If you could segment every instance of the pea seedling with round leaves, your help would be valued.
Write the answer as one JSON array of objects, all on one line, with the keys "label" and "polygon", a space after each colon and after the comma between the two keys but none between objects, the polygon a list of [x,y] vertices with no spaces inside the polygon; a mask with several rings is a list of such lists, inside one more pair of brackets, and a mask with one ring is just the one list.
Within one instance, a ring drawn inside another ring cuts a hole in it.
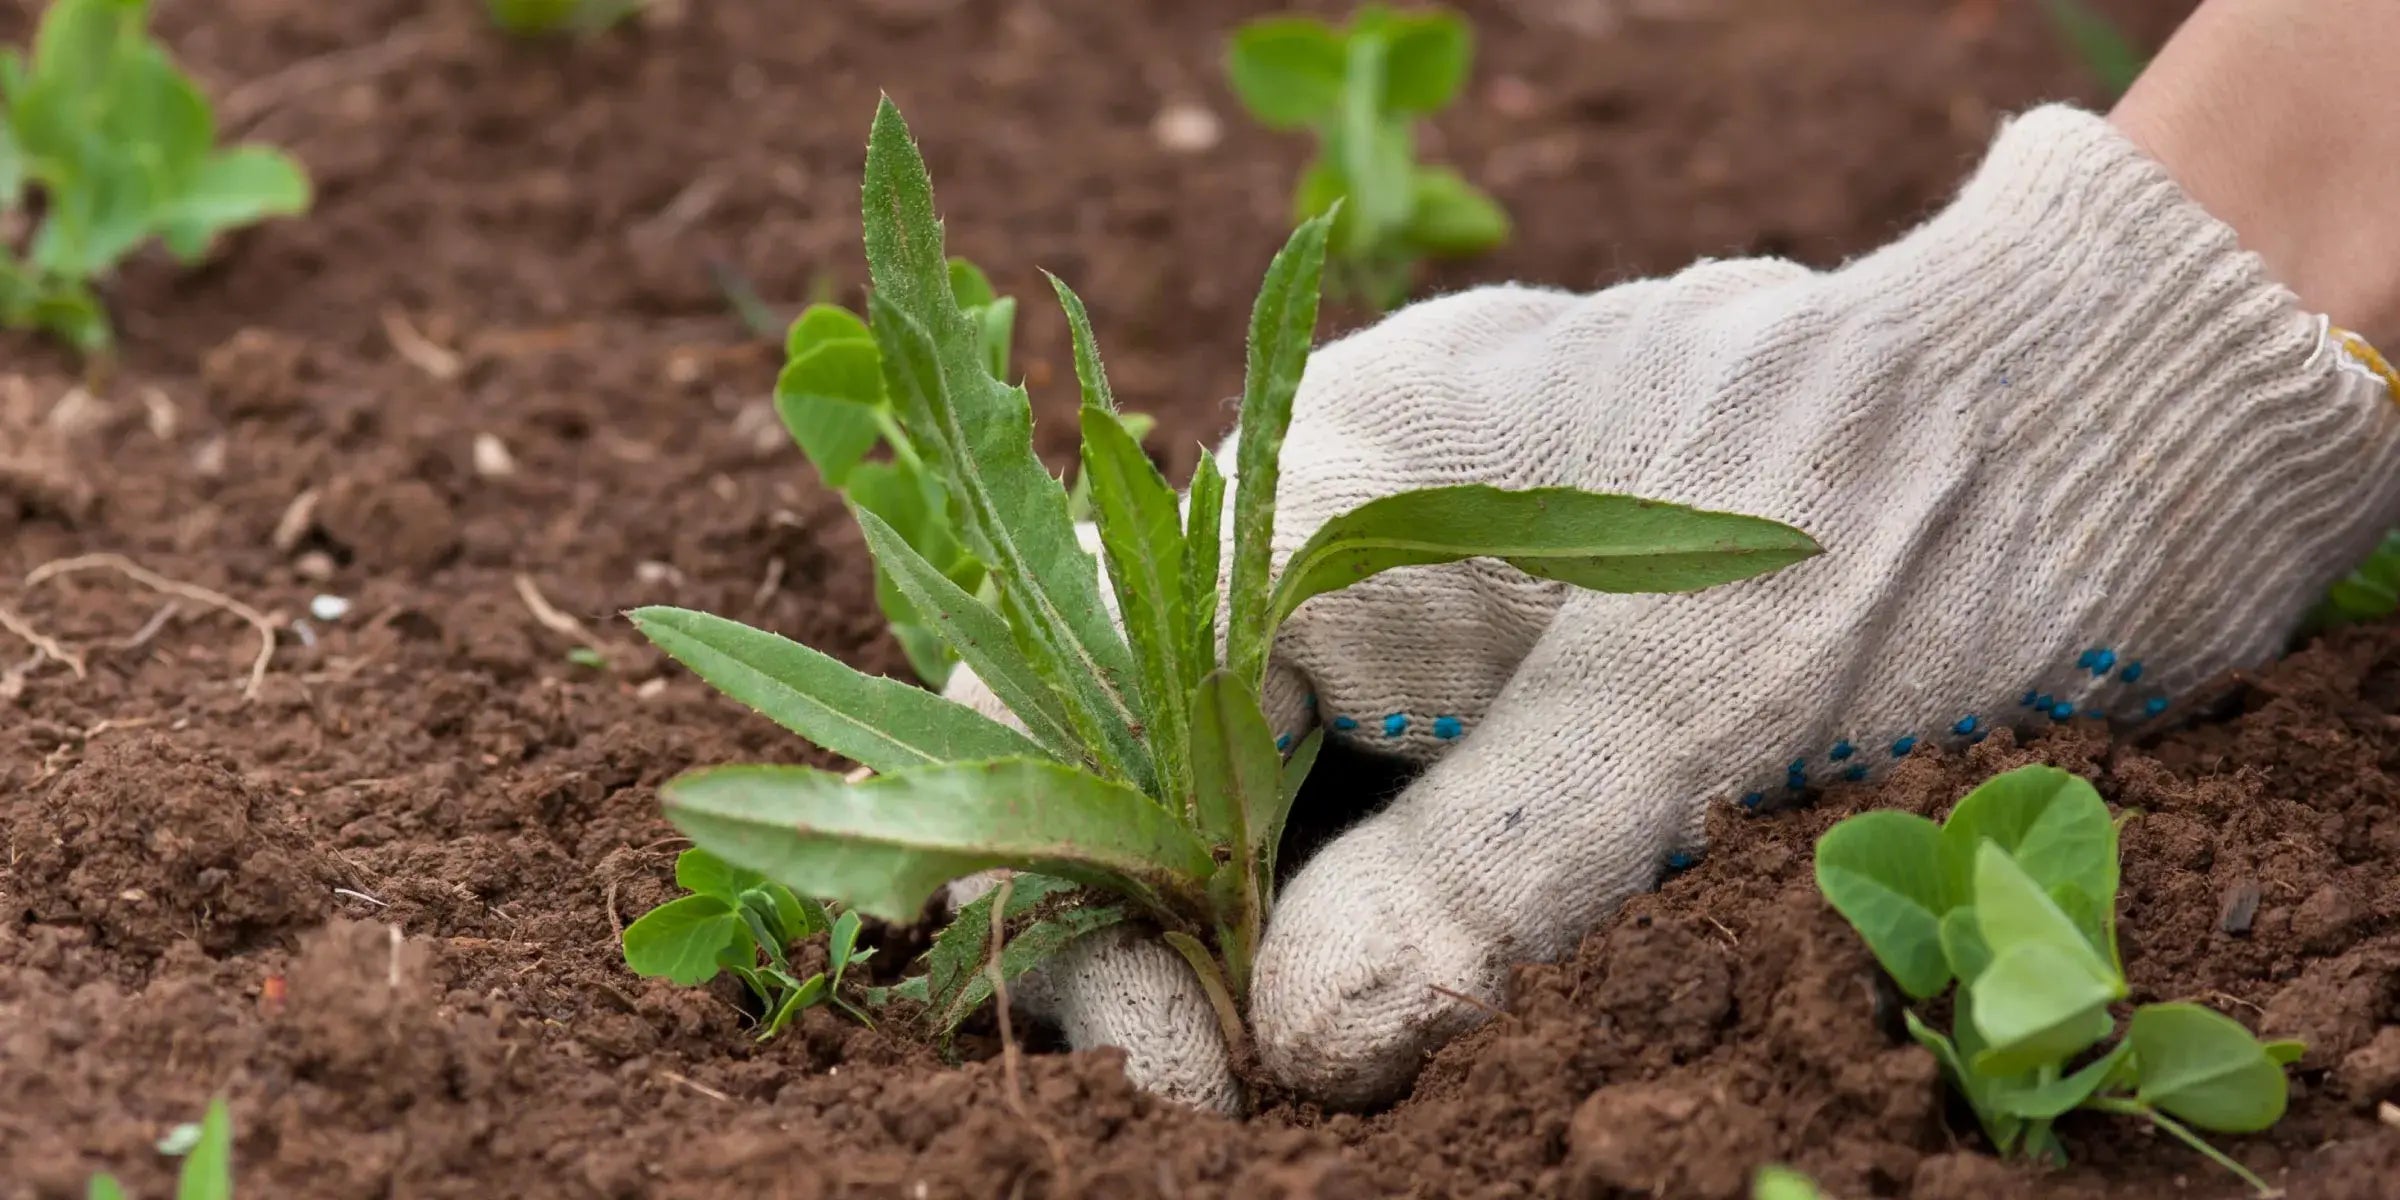
[{"label": "pea seedling with round leaves", "polygon": [[2191,1131],[2255,1132],[2281,1119],[2288,1097],[2283,1069],[2303,1052],[2297,1041],[2258,1042],[2240,1023],[2197,1004],[2155,1003],[2134,1008],[2120,1041],[2097,1051],[2118,1029],[2110,1008],[2130,994],[2117,949],[2118,828],[2091,783],[2054,767],[2028,766],[1995,777],[1962,799],[1942,825],[1903,811],[1868,812],[1838,822],[1817,843],[1814,871],[1821,890],[1910,998],[1932,1000],[1956,983],[1951,1034],[1944,1035],[1910,1012],[1907,1027],[1973,1109],[1997,1152],[2057,1161],[2065,1154],[2052,1129],[2055,1118],[2079,1108],[2143,1118],[2268,1194],[2266,1183]]},{"label": "pea seedling with round leaves", "polygon": [[[1145,920],[1194,967],[1237,1048],[1251,961],[1273,903],[1276,852],[1289,807],[1318,750],[1318,733],[1284,757],[1259,703],[1268,652],[1279,623],[1310,598],[1391,568],[1493,556],[1532,574],[1605,591],[1686,592],[1763,574],[1818,553],[1805,533],[1768,520],[1578,490],[1453,487],[1388,496],[1331,519],[1274,574],[1270,552],[1279,456],[1312,339],[1330,214],[1303,223],[1271,264],[1252,317],[1232,498],[1213,458],[1202,456],[1185,505],[1141,449],[1114,401],[1082,302],[1053,280],[1073,334],[1085,473],[1108,575],[1079,541],[1066,490],[1034,454],[1028,395],[992,373],[984,339],[953,288],[925,165],[888,98],[873,122],[864,185],[871,333],[897,424],[935,476],[965,551],[982,567],[991,602],[970,593],[866,506],[854,509],[873,554],[912,605],[1019,720],[1013,728],[934,693],[860,672],[788,640],[701,612],[647,607],[630,615],[650,639],[716,686],[809,740],[874,771],[864,780],[793,766],[734,766],[692,771],[664,787],[667,816],[709,854],[794,890],[892,921],[912,921],[945,883],[997,867],[1018,872],[1002,918],[1022,923],[1001,958],[1005,978],[1079,935],[1118,921]],[[941,935],[922,975],[894,990],[926,1003],[937,1024],[955,1023],[988,986],[989,896]]]}]

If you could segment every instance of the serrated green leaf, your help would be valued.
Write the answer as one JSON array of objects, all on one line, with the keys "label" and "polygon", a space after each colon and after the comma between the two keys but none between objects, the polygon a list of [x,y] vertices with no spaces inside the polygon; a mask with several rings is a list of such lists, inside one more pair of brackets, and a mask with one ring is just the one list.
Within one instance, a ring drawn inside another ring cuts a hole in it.
[{"label": "serrated green leaf", "polygon": [[893,921],[913,921],[932,892],[948,881],[998,866],[1060,876],[1123,894],[1164,915],[1189,902],[1212,868],[1206,847],[1157,804],[1133,789],[1057,763],[1021,760],[949,762],[878,776],[853,785],[830,773],[797,767],[741,766],[688,772],[662,788],[669,818],[701,847],[802,892],[829,897],[862,912]]},{"label": "serrated green leaf", "polygon": [[1105,776],[1146,784],[1150,778],[1147,752],[1133,732],[1141,723],[1133,697],[1130,655],[1098,599],[1098,564],[1075,542],[1063,492],[1033,456],[1025,397],[1017,391],[999,411],[974,419],[950,395],[954,377],[945,376],[924,329],[878,294],[870,300],[890,392],[909,432],[944,480],[953,518],[976,556],[991,567],[1013,633],[1035,668],[1062,702],[1062,713],[1088,758]]},{"label": "serrated green leaf", "polygon": [[716,895],[690,895],[667,902],[638,918],[624,929],[620,939],[628,966],[640,976],[667,978],[681,986],[695,986],[712,978],[721,970],[723,952],[738,939],[748,937],[743,916],[734,906]]},{"label": "serrated green leaf", "polygon": [[931,565],[877,514],[861,509],[855,514],[877,563],[887,572],[912,606],[1024,725],[1045,756],[1065,761],[1080,758],[1080,744],[1069,730],[1059,698],[1023,652],[1005,620]]},{"label": "serrated green leaf", "polygon": [[1238,438],[1233,555],[1227,609],[1227,664],[1239,681],[1254,689],[1261,683],[1276,619],[1268,609],[1274,510],[1280,455],[1315,330],[1320,283],[1330,219],[1321,216],[1299,225],[1270,265],[1253,309]]},{"label": "serrated green leaf", "polygon": [[311,204],[311,189],[305,171],[287,155],[264,146],[242,146],[208,156],[188,183],[155,213],[161,235],[172,252],[189,263],[205,254],[212,240],[225,229],[251,224],[271,216],[286,216],[305,212]]},{"label": "serrated green leaf", "polygon": [[233,1193],[233,1130],[229,1109],[222,1096],[211,1100],[203,1116],[199,1141],[185,1158],[178,1176],[177,1200],[231,1200]]},{"label": "serrated green leaf", "polygon": [[1134,732],[1142,722],[1129,696],[1132,685],[1131,655],[1099,600],[1097,562],[1077,542],[1062,490],[1033,453],[1029,403],[1022,389],[1003,385],[988,372],[982,338],[953,299],[924,163],[888,97],[879,108],[867,158],[864,223],[871,276],[870,324],[882,353],[888,393],[911,442],[942,481],[954,521],[975,556],[989,566],[1022,646],[1066,703],[1068,720],[1104,773],[1145,786],[1153,781],[1147,751]]},{"label": "serrated green leaf", "polygon": [[2131,1042],[2121,1041],[2104,1055],[2074,1072],[2046,1082],[1996,1083],[1990,1092],[1993,1104],[2011,1115],[2028,1120],[2052,1120],[2079,1106],[2106,1083],[2132,1050]]},{"label": "serrated green leaf", "polygon": [[1419,168],[1411,178],[1412,196],[1411,209],[1404,235],[1411,247],[1429,254],[1458,256],[1479,253],[1505,242],[1511,232],[1508,216],[1497,202],[1446,167]]},{"label": "serrated green leaf", "polygon": [[628,614],[647,638],[720,690],[809,741],[883,773],[917,765],[1017,755],[1042,755],[1044,749],[1023,735],[941,696],[889,679],[867,675],[790,640],[704,613],[653,605]]},{"label": "serrated green leaf", "polygon": [[675,876],[677,885],[687,892],[718,897],[730,904],[738,904],[743,892],[767,882],[759,873],[730,865],[704,850],[694,848],[682,851],[676,859]]},{"label": "serrated green leaf", "polygon": [[1184,689],[1188,695],[1216,667],[1218,651],[1217,630],[1223,511],[1224,480],[1213,454],[1202,453],[1188,490],[1183,559],[1183,591],[1189,611],[1183,662]]},{"label": "serrated green leaf", "polygon": [[[1082,414],[1084,478],[1090,480],[1094,514],[1127,638],[1134,650],[1136,692],[1148,719],[1145,732],[1156,763],[1160,793],[1179,806],[1191,788],[1189,695],[1184,686],[1184,642],[1189,626],[1182,568],[1184,551],[1177,497],[1115,413],[1091,402],[1106,395],[1105,383],[1086,383]],[[1088,326],[1076,335],[1080,344],[1090,342]]]},{"label": "serrated green leaf", "polygon": [[2145,1005],[2134,1012],[2126,1035],[2137,1061],[2138,1100],[2200,1127],[2223,1132],[2255,1132],[2273,1125],[2283,1115],[2287,1102],[2287,1085],[2282,1066],[2239,1022],[2202,1006],[2185,1002]]},{"label": "serrated green leaf", "polygon": [[1396,15],[1385,23],[1383,33],[1386,44],[1382,106],[1385,112],[1419,115],[1434,113],[1455,100],[1466,78],[1472,55],[1472,34],[1466,22],[1455,13],[1437,12]]},{"label": "serrated green leaf", "polygon": [[1280,830],[1285,814],[1282,760],[1256,694],[1223,669],[1206,677],[1192,699],[1192,755],[1198,829],[1229,861],[1214,887],[1219,918],[1233,934],[1219,949],[1225,953],[1238,991],[1246,990],[1249,951],[1256,946],[1264,916],[1264,891],[1259,879],[1262,839],[1268,829]]},{"label": "serrated green leaf", "polygon": [[1379,498],[1326,522],[1287,562],[1270,610],[1270,630],[1307,599],[1394,567],[1444,563],[1479,557],[1499,558],[1532,575],[1605,592],[1686,592],[1749,578],[1813,557],[1820,549],[1806,533],[1771,520],[1621,496],[1555,488],[1506,490],[1476,484],[1420,490]]},{"label": "serrated green leaf", "polygon": [[1290,16],[1256,20],[1242,26],[1230,40],[1225,67],[1234,92],[1254,118],[1274,129],[1301,127],[1330,119],[1339,109],[1344,73],[1344,46],[1341,33],[1311,17]]},{"label": "serrated green leaf", "polygon": [[1814,869],[1817,884],[1832,906],[1850,922],[1885,969],[1909,996],[1923,1000],[1938,995],[1951,979],[1951,969],[1942,949],[1941,919],[1958,901],[1941,869],[1938,852],[1940,829],[1922,816],[1894,811],[1875,811],[1848,818],[1829,829],[1816,844]]}]

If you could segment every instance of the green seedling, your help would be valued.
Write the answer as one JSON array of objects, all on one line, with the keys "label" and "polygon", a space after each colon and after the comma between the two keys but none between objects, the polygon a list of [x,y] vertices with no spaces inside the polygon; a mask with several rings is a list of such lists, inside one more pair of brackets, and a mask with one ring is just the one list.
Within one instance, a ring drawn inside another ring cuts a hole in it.
[{"label": "green seedling", "polygon": [[[853,505],[876,515],[920,556],[963,590],[989,598],[983,563],[968,551],[952,521],[941,479],[905,431],[884,382],[882,354],[864,319],[835,304],[821,301],[804,310],[787,332],[787,361],[776,386],[776,411],[820,477]],[[964,257],[946,260],[951,295],[974,331],[982,362],[995,381],[1008,376],[1017,301],[997,294],[985,273]],[[930,687],[940,689],[959,660],[889,572],[878,565],[876,595],[891,630],[918,677]],[[1069,500],[1072,519],[1090,519],[1089,480],[1079,477]],[[1127,413],[1120,417],[1138,441],[1153,426],[1150,417]],[[880,445],[887,452],[882,459],[870,459]]]},{"label": "green seedling", "polygon": [[607,29],[639,9],[645,0],[487,0],[487,11],[495,24],[509,33],[528,36],[591,32]]},{"label": "green seedling", "polygon": [[1752,1200],[1827,1200],[1826,1196],[1807,1175],[1787,1167],[1776,1165],[1762,1167],[1754,1174],[1752,1186]]},{"label": "green seedling", "polygon": [[1295,211],[1301,221],[1341,209],[1331,237],[1332,278],[1337,292],[1385,310],[1405,302],[1421,258],[1469,256],[1501,244],[1510,234],[1509,218],[1497,202],[1450,169],[1416,162],[1414,124],[1451,104],[1465,83],[1472,55],[1472,33],[1462,17],[1444,10],[1401,13],[1369,4],[1341,28],[1307,16],[1280,16],[1251,22],[1237,31],[1228,49],[1227,70],[1234,92],[1254,118],[1273,129],[1308,129],[1319,149],[1296,188]]},{"label": "green seedling", "polygon": [[198,89],[147,31],[148,0],[57,0],[44,12],[29,59],[14,47],[0,50],[0,207],[32,225],[22,247],[0,246],[0,325],[48,331],[88,354],[106,350],[112,341],[109,323],[94,286],[133,251],[154,237],[186,264],[201,260],[221,232],[308,208],[310,187],[299,165],[278,151],[254,144],[219,149],[212,110]]},{"label": "green seedling", "polygon": [[2145,57],[2115,23],[2083,0],[2041,0],[2053,28],[2112,98],[2123,95],[2147,65]]},{"label": "green seedling", "polygon": [[[760,1042],[779,1034],[802,1010],[828,1002],[866,1023],[873,1022],[841,993],[847,967],[867,960],[875,951],[856,947],[861,923],[856,911],[830,918],[823,905],[751,870],[734,866],[701,849],[683,851],[676,863],[677,884],[690,894],[664,903],[628,925],[621,935],[627,965],[639,975],[666,978],[683,986],[698,986],[726,971],[741,980],[761,1002]],[[828,968],[805,979],[798,978],[787,955],[791,946],[818,933],[828,934]]]},{"label": "green seedling", "polygon": [[2288,1097],[2283,1067],[2300,1056],[2298,1042],[2259,1042],[2239,1022],[2188,1002],[2135,1007],[2120,1039],[2113,1008],[2130,994],[2117,948],[2118,826],[2089,782],[2053,767],[2029,766],[2000,775],[1968,794],[1940,826],[1913,814],[1883,810],[1836,823],[1817,843],[1814,871],[1821,890],[1910,998],[1932,1000],[1956,983],[1952,1032],[1945,1036],[1910,1011],[1907,1026],[1976,1113],[1996,1152],[2054,1161],[2065,1157],[2051,1126],[2057,1117],[2078,1108],[2143,1118],[2266,1193],[2264,1181],[2193,1133],[2193,1127],[2230,1134],[2263,1130],[2282,1117]]},{"label": "green seedling", "polygon": [[2342,626],[2380,619],[2400,610],[2400,529],[2389,530],[2370,556],[2344,578],[2333,585],[2307,621],[2307,632],[2317,632]]},{"label": "green seedling", "polygon": [[[1274,574],[1270,559],[1278,460],[1313,335],[1330,214],[1304,222],[1270,266],[1252,319],[1234,492],[1206,454],[1182,503],[1117,411],[1083,302],[1054,279],[1071,331],[1081,396],[1082,463],[1108,574],[1079,540],[1065,489],[1034,454],[1028,395],[992,370],[989,338],[954,281],[923,160],[888,98],[873,122],[864,188],[872,341],[891,418],[930,474],[989,601],[925,555],[870,504],[854,508],[871,551],[906,599],[1019,720],[1015,728],[925,690],[865,674],[799,644],[704,613],[649,607],[630,614],[646,636],[716,686],[818,745],[877,773],[857,781],[803,766],[735,766],[689,772],[664,787],[667,816],[702,849],[787,886],[893,921],[915,920],[945,883],[996,868],[1015,871],[1002,924],[1023,923],[1001,956],[1004,977],[1092,928],[1139,917],[1193,965],[1236,1045],[1251,959],[1272,904],[1277,849],[1287,810],[1318,749],[1315,734],[1284,756],[1259,701],[1276,627],[1307,599],[1392,568],[1494,556],[1532,574],[1606,591],[1685,592],[1759,575],[1818,553],[1806,534],[1768,520],[1565,489],[1444,488],[1385,497],[1330,520]],[[973,965],[988,961],[989,903],[948,926],[905,994],[928,1001],[938,1023],[967,1011]]]},{"label": "green seedling", "polygon": [[[233,1195],[232,1162],[232,1126],[229,1111],[222,1097],[212,1100],[198,1126],[181,1126],[160,1144],[161,1152],[184,1157],[180,1172],[174,1200],[230,1200]],[[94,1176],[87,1185],[86,1200],[125,1200],[125,1191],[113,1176],[105,1172]]]}]

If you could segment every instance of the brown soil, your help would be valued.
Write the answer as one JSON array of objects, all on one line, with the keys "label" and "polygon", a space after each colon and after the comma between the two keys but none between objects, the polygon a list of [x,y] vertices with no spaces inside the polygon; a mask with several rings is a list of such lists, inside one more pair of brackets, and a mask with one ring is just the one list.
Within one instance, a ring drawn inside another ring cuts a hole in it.
[{"label": "brown soil", "polygon": [[[1510,1016],[1438,1055],[1412,1099],[1369,1118],[1277,1110],[1245,1124],[1197,1116],[1132,1093],[1107,1054],[1029,1056],[1020,1117],[982,1041],[954,1068],[922,1044],[812,1013],[786,1038],[754,1046],[733,990],[681,990],[623,970],[616,927],[668,893],[672,844],[652,789],[689,764],[805,754],[646,649],[612,613],[643,601],[699,606],[781,630],[879,671],[903,670],[873,611],[860,543],[764,407],[778,352],[731,319],[710,267],[735,266],[773,303],[856,294],[856,171],[875,90],[893,91],[926,142],[957,246],[1028,298],[1048,266],[1090,299],[1126,402],[1161,416],[1171,470],[1226,423],[1248,293],[1275,243],[1300,145],[1244,127],[1216,80],[1217,38],[1269,4],[1104,0],[684,0],[588,44],[511,46],[483,28],[473,0],[167,0],[161,24],[240,132],[292,148],[318,179],[316,212],[236,237],[201,271],[139,262],[112,289],[128,357],[93,385],[53,350],[11,337],[0,395],[0,603],[83,655],[81,675],[0,641],[0,1198],[73,1196],[96,1168],[163,1196],[171,1168],[150,1145],[220,1091],[231,1098],[246,1196],[1735,1196],[1753,1164],[1791,1160],[1850,1196],[2233,1195],[2240,1189],[2183,1151],[2115,1120],[2070,1121],[2071,1170],[2046,1176],[1981,1157],[1920,1053],[1897,1041],[1875,971],[1807,884],[1808,840],[1838,814],[1872,803],[1935,811],[1980,777],[2033,756],[2096,772],[2111,799],[2143,811],[2127,832],[2126,951],[2144,998],[2196,996],[2311,1046],[2287,1122],[2232,1149],[2299,1197],[2389,1195],[2400,1142],[2369,1110],[2400,1087],[2400,627],[2340,636],[2231,689],[2211,719],[2135,746],[2068,730],[2020,751],[2007,736],[1797,813],[1719,822],[1712,857],[1594,933],[1572,963],[1524,970]],[[1829,262],[1885,239],[1955,186],[2000,113],[2048,96],[2094,97],[2026,4],[1954,0],[1487,0],[1476,92],[1431,143],[1511,205],[1520,240],[1435,282],[1518,278],[1578,286],[1746,251]],[[251,698],[252,626],[102,566],[26,586],[36,564],[103,551],[257,607],[276,628],[273,662]],[[1029,302],[1018,353],[1046,415],[1067,412],[1064,326]],[[1200,153],[1163,149],[1151,120],[1181,102],[1216,110],[1224,140]],[[582,636],[536,620],[529,591],[588,625],[606,668],[568,661]],[[2112,4],[2154,43],[2186,4]],[[2222,912],[2255,895],[2248,931],[2222,933]],[[309,616],[319,592],[349,599],[347,616]]]}]

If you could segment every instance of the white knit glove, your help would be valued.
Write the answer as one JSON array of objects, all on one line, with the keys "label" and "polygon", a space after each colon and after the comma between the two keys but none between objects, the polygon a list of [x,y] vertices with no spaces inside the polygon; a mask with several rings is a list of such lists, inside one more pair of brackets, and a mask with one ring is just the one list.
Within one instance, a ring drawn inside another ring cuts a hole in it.
[{"label": "white knit glove", "polygon": [[[1509,963],[1558,957],[1617,905],[1700,852],[1706,804],[1756,805],[1829,780],[1867,778],[1919,745],[1959,746],[1997,727],[2087,716],[2138,723],[2211,674],[2271,658],[2322,590],[2400,517],[2400,390],[2353,357],[2208,215],[2098,117],[2049,107],[2015,120],[1952,207],[1889,248],[1823,274],[1778,261],[1721,262],[1587,296],[1493,287],[1421,304],[1319,352],[1309,366],[1284,454],[1275,546],[1289,554],[1324,520],[1380,495],[1435,485],[1572,486],[1770,517],[1810,532],[1825,554],[1769,577],[1685,596],[1599,595],[1535,580],[1490,561],[1395,571],[1304,605],[1280,635],[1268,701],[1282,732],[1324,721],[1335,738],[1432,764],[1401,796],[1325,848],[1282,890],[1255,969],[1251,1015],[1264,1068],[1300,1093],[1337,1105],[1375,1104],[1405,1088],[1430,1050],[1485,1015],[1447,992],[1496,1003]],[[1174,952],[1121,931],[1088,940],[1051,964],[1029,998],[1078,1046],[1122,1045],[1135,1082],[1209,1108],[1241,1103],[1207,1001]],[[990,706],[970,677],[951,690]]]}]

